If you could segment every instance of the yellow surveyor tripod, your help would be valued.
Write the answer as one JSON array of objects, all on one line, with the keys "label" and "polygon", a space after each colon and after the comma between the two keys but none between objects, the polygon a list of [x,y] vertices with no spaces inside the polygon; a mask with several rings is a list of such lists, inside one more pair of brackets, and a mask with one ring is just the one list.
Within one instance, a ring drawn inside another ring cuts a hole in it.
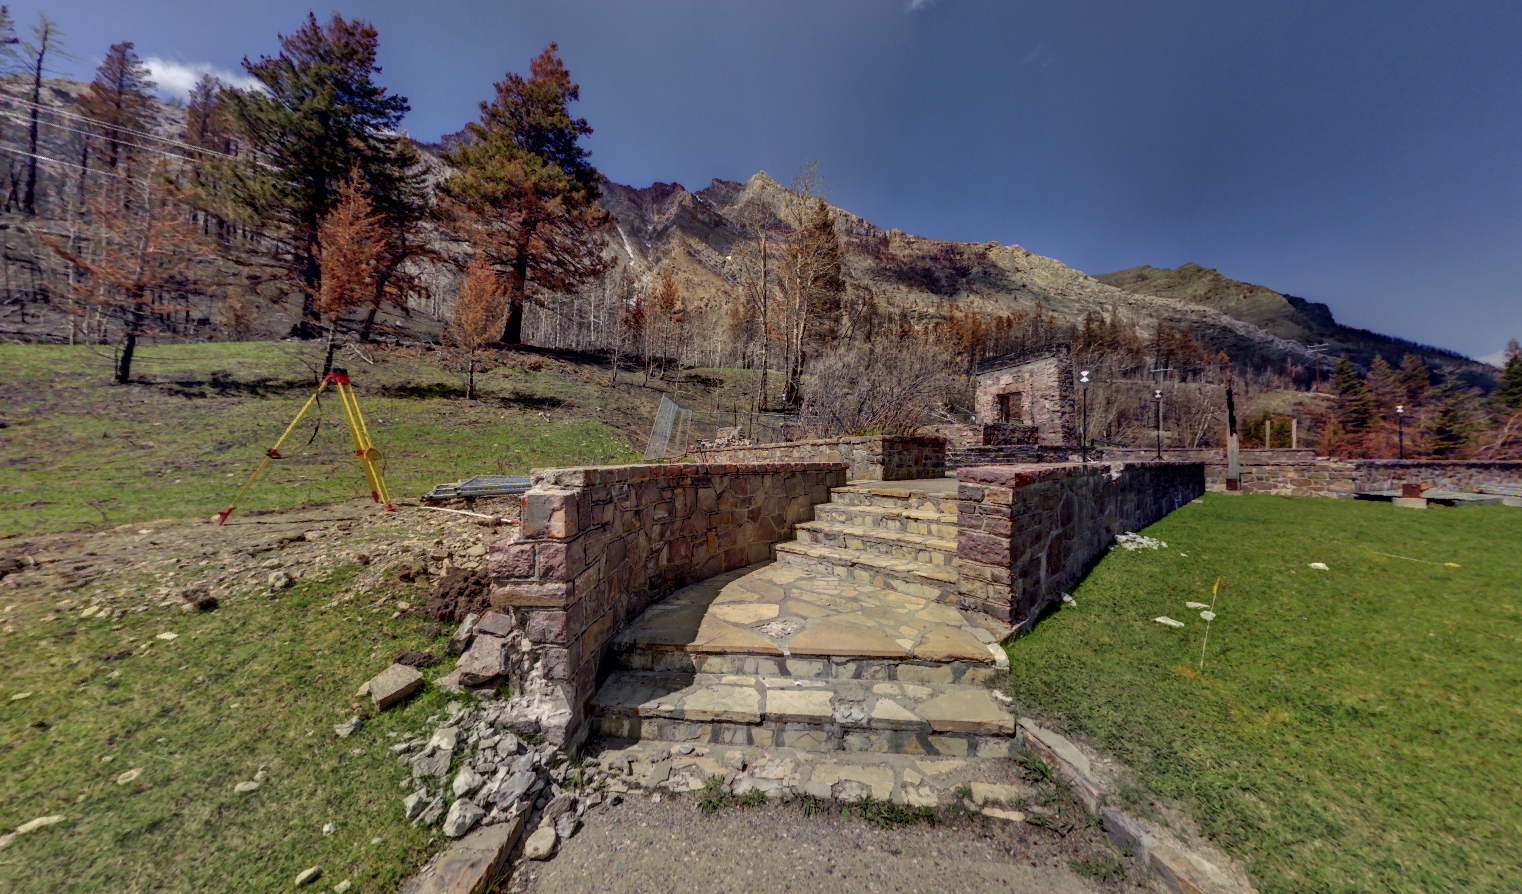
[{"label": "yellow surveyor tripod", "polygon": [[217,515],[218,526],[223,525],[244,495],[272,459],[282,459],[279,448],[329,384],[333,384],[339,396],[354,446],[354,453],[360,460],[373,500],[384,504],[385,511],[394,511],[379,465],[383,457],[381,453],[372,443],[346,369],[335,368],[324,377],[317,390],[306,402],[276,442],[269,450],[248,481],[238,493],[229,507]]}]

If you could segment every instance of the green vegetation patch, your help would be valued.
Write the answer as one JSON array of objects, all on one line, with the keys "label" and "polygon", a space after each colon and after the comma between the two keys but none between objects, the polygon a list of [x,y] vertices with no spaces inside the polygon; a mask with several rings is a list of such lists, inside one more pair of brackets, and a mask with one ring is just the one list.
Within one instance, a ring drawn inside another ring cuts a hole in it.
[{"label": "green vegetation patch", "polygon": [[[1522,511],[1507,506],[1405,511],[1380,502],[1209,495],[1202,505],[1187,505],[1145,531],[1168,547],[1110,552],[1072,594],[1077,604],[1045,619],[1029,636],[1010,643],[1011,692],[1057,727],[1080,734],[1135,770],[1143,787],[1182,804],[1206,835],[1246,863],[1263,892],[1522,890],[1522,708]],[[1216,580],[1223,580],[1201,670],[1207,623],[1185,602],[1210,603]],[[1161,615],[1185,622],[1177,630],[1152,620]]]},{"label": "green vegetation patch", "polygon": [[[322,581],[303,582],[274,599],[260,595],[229,600],[213,612],[132,612],[118,626],[63,616],[44,621],[47,603],[14,605],[6,621],[23,621],[6,638],[0,668],[0,827],[9,830],[40,816],[61,815],[64,822],[20,835],[0,853],[0,890],[19,892],[129,892],[272,891],[289,889],[298,871],[320,865],[324,890],[348,877],[360,891],[391,891],[439,844],[437,828],[415,829],[403,819],[400,780],[411,778],[386,749],[425,729],[425,718],[442,712],[448,698],[430,685],[411,701],[375,717],[369,700],[351,697],[356,688],[405,648],[443,653],[443,639],[429,639],[421,621],[373,612],[362,595],[332,609],[323,604],[345,590],[354,570],[349,567]],[[332,727],[357,714],[366,719],[358,732],[340,740]],[[236,784],[253,780],[262,766],[269,773],[256,792],[238,793]],[[423,671],[430,682],[443,668]]]},{"label": "green vegetation patch", "polygon": [[[225,507],[312,392],[321,359],[315,348],[276,343],[153,345],[141,349],[141,383],[110,385],[110,351],[96,346],[0,346],[0,403],[6,423],[0,434],[0,535],[91,528],[160,518],[208,515]],[[461,382],[430,354],[413,355],[376,353],[374,365],[347,357],[373,441],[385,456],[384,472],[394,500],[414,500],[437,484],[479,474],[525,474],[531,467],[628,462],[638,457],[631,446],[638,432],[647,430],[658,395],[605,388],[606,372],[532,358],[477,377],[482,399],[469,402],[456,395]],[[367,492],[336,397],[331,388],[291,435],[239,510],[288,508],[366,496]]]}]

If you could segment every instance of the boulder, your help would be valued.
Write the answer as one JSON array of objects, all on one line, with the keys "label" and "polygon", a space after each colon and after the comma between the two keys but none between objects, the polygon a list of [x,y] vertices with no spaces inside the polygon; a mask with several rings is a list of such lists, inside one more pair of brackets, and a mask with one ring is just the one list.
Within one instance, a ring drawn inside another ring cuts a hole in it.
[{"label": "boulder", "polygon": [[481,619],[475,631],[479,634],[500,637],[506,637],[513,633],[515,628],[513,618],[509,615],[493,611],[488,611]]},{"label": "boulder", "polygon": [[486,684],[497,680],[507,673],[508,666],[504,652],[505,640],[500,637],[478,635],[461,658],[457,668],[459,682],[465,686],[476,686]]},{"label": "boulder", "polygon": [[481,808],[466,798],[458,798],[450,807],[443,824],[443,833],[450,838],[458,838],[463,836],[475,826],[485,814]]},{"label": "boulder", "polygon": [[557,832],[553,826],[543,826],[530,835],[525,843],[523,853],[525,858],[532,860],[547,860],[554,851],[557,840]]},{"label": "boulder", "polygon": [[377,708],[383,710],[405,699],[423,687],[423,675],[415,668],[398,664],[392,664],[366,684],[366,689]]},{"label": "boulder", "polygon": [[465,651],[470,644],[475,633],[480,616],[474,613],[469,613],[464,619],[457,630],[449,639],[446,646],[447,651],[451,654],[459,654]]}]

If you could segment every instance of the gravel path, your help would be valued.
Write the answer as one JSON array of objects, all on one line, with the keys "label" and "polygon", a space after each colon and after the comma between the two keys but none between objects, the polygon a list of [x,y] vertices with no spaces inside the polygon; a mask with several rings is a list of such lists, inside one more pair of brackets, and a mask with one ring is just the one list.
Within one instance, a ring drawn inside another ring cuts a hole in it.
[{"label": "gravel path", "polygon": [[917,825],[884,829],[861,819],[832,813],[806,816],[795,807],[783,805],[728,809],[705,817],[690,800],[665,798],[658,804],[638,794],[622,804],[589,815],[589,824],[546,863],[524,862],[507,887],[513,894],[591,892],[832,892],[1034,892],[1065,894],[1143,890],[1129,883],[1098,884],[1067,869],[1070,859],[1111,853],[1087,833],[1075,832],[1063,839],[1048,831],[966,816],[937,826]]}]

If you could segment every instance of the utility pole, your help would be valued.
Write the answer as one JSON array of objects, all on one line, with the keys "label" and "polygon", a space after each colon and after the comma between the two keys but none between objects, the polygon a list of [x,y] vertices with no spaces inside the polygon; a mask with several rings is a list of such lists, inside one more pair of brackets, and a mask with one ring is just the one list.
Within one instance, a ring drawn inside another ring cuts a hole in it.
[{"label": "utility pole", "polygon": [[1155,389],[1153,397],[1156,403],[1156,459],[1161,461],[1162,457],[1161,449],[1162,431],[1161,407],[1163,395],[1161,389]]},{"label": "utility pole", "polygon": [[767,395],[769,362],[768,298],[767,281],[767,236],[764,230],[761,236],[761,254],[762,270],[760,294],[761,312],[761,333],[763,362],[759,405],[763,411],[766,407],[768,399]]},{"label": "utility pole", "polygon": [[1307,350],[1311,357],[1315,372],[1315,382],[1313,391],[1319,393],[1320,388],[1320,356],[1329,347],[1326,343],[1307,345]]},{"label": "utility pole", "polygon": [[1082,387],[1083,406],[1082,411],[1081,444],[1081,461],[1087,463],[1087,448],[1088,444],[1087,431],[1087,419],[1088,415],[1087,400],[1087,390],[1089,382],[1089,371],[1085,370],[1080,373],[1080,383]]},{"label": "utility pole", "polygon": [[1405,409],[1404,405],[1396,405],[1395,410],[1397,415],[1398,425],[1398,448],[1399,452],[1398,456],[1400,460],[1404,460],[1403,417],[1404,419]]},{"label": "utility pole", "polygon": [[1228,466],[1225,484],[1227,492],[1239,492],[1241,487],[1240,459],[1239,454],[1240,444],[1235,411],[1232,387],[1228,378],[1226,389],[1226,398],[1228,421],[1228,437],[1227,454]]}]

